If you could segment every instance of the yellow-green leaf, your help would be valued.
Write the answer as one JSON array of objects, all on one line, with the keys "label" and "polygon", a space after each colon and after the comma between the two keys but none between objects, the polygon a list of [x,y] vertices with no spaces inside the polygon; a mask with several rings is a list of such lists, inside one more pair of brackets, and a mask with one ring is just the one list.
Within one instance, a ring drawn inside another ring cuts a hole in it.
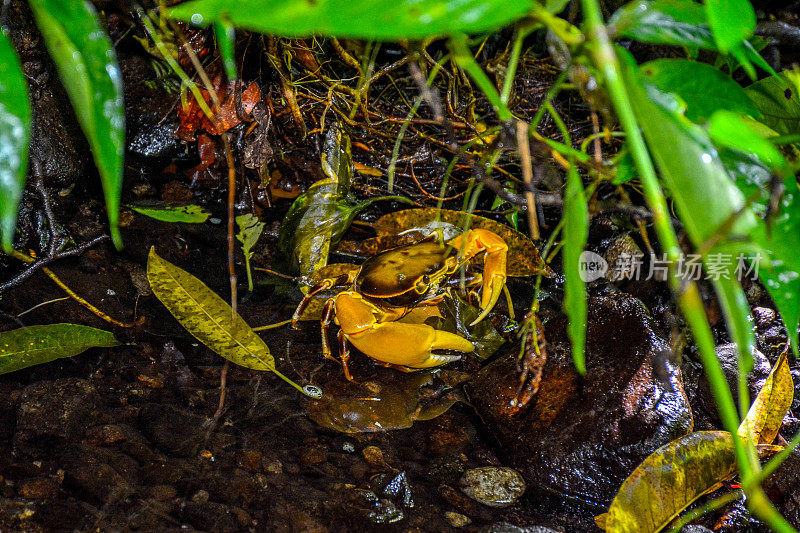
[{"label": "yellow-green leaf", "polygon": [[606,532],[621,533],[653,533],[660,530],[696,499],[714,488],[734,472],[736,464],[734,454],[733,439],[731,433],[719,431],[700,431],[684,436],[661,447],[645,459],[623,483],[606,514],[602,515],[602,526]]},{"label": "yellow-green leaf", "polygon": [[120,344],[112,333],[94,328],[76,324],[61,323],[57,324],[39,325],[22,328],[0,333],[0,375],[27,367],[52,361],[61,358],[67,358],[79,354],[92,347],[111,347]]},{"label": "yellow-green leaf", "polygon": [[776,363],[737,431],[742,438],[750,437],[753,444],[769,444],[773,442],[777,435],[785,415],[792,403],[794,387],[787,359],[787,353],[783,352]]},{"label": "yellow-green leaf", "polygon": [[147,267],[147,274],[150,285],[155,295],[190,334],[216,353],[234,363],[254,370],[271,371],[305,394],[305,389],[289,379],[276,370],[274,360],[266,344],[238,314],[234,316],[230,305],[194,276],[158,256],[151,247]]},{"label": "yellow-green leaf", "polygon": [[138,213],[160,221],[167,222],[198,223],[203,223],[212,215],[209,211],[198,205],[184,205],[180,206],[160,205],[152,204],[154,205],[133,205],[127,206]]}]

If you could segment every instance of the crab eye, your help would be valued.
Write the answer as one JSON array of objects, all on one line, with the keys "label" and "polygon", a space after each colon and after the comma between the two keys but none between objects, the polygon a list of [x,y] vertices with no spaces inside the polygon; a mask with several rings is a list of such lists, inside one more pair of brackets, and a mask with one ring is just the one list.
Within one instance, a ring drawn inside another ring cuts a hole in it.
[{"label": "crab eye", "polygon": [[423,283],[427,285],[428,284],[430,283],[430,277],[427,275],[423,275],[422,280]]}]

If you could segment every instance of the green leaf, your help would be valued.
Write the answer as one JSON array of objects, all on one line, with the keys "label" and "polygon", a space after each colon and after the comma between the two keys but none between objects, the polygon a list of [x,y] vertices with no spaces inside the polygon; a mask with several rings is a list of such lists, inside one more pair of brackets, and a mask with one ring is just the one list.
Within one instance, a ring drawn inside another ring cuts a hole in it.
[{"label": "green leaf", "polygon": [[665,59],[652,60],[640,66],[643,79],[659,88],[662,92],[671,92],[680,97],[686,105],[686,117],[697,124],[707,121],[715,111],[722,109],[737,112],[757,118],[761,116],[759,111],[742,87],[727,75],[711,65],[684,59]]},{"label": "green leaf", "polygon": [[49,362],[61,358],[67,358],[79,354],[92,347],[112,347],[120,344],[112,333],[86,326],[76,324],[63,323],[59,324],[37,325],[0,333],[0,375],[35,365]]},{"label": "green leaf", "polygon": [[745,90],[748,95],[763,115],[763,122],[781,135],[797,134],[800,130],[800,97],[797,86],[791,81],[789,72],[783,72],[777,75],[766,78],[750,85]]},{"label": "green leaf", "polygon": [[235,30],[233,24],[227,20],[222,20],[214,24],[214,30],[218,46],[227,77],[229,81],[235,81],[237,78],[237,73],[235,59],[234,55],[235,51]]},{"label": "green leaf", "polygon": [[707,18],[714,35],[714,39],[720,52],[727,52],[739,46],[741,42],[752,35],[756,26],[756,17],[752,6],[748,0],[705,0],[705,9]]},{"label": "green leaf", "polygon": [[[527,15],[534,8],[535,0],[459,0],[353,0],[346,2],[338,0],[194,0],[169,9],[169,16],[202,25],[220,21],[227,17],[235,26],[254,31],[292,37],[305,37],[316,34],[379,40],[422,39],[435,36],[493,31]],[[558,7],[557,1],[552,7]]]},{"label": "green leaf", "polygon": [[800,189],[794,176],[790,175],[784,181],[785,190],[781,200],[780,211],[773,219],[769,230],[765,225],[757,229],[753,237],[768,254],[767,261],[762,261],[758,271],[758,276],[765,284],[780,313],[786,327],[790,342],[796,356],[798,352],[798,329],[800,325],[800,251]]},{"label": "green leaf", "polygon": [[112,43],[103,28],[91,3],[85,0],[30,0],[29,3],[48,49],[57,67],[64,86],[71,100],[81,127],[89,142],[102,181],[111,234],[118,249],[122,245],[118,227],[118,219],[123,172],[125,122],[123,100],[122,78]]},{"label": "green leaf", "polygon": [[660,530],[696,499],[717,487],[719,483],[730,477],[735,471],[735,460],[732,434],[720,431],[703,431],[692,433],[662,446],[645,459],[623,483],[603,519],[602,527],[606,532],[622,533],[655,532]]},{"label": "green leaf", "polygon": [[265,223],[259,221],[257,217],[251,214],[236,216],[235,220],[239,228],[239,232],[236,237],[242,245],[242,249],[244,257],[248,280],[248,289],[253,292],[253,286],[252,273],[250,265],[250,261],[253,255],[253,249],[262,233],[265,226]]},{"label": "green leaf", "polygon": [[793,399],[794,387],[787,359],[787,352],[783,351],[740,426],[738,432],[742,438],[749,438],[753,444],[771,444],[775,439],[782,424],[784,417],[791,406]]},{"label": "green leaf", "polygon": [[713,115],[708,125],[708,133],[712,140],[717,144],[755,155],[764,163],[783,172],[789,171],[785,158],[775,146],[763,135],[754,121],[727,110],[718,110]]},{"label": "green leaf", "polygon": [[618,9],[608,21],[610,32],[619,37],[629,38],[648,43],[688,47],[692,49],[715,49],[716,46],[702,6],[690,0],[635,0]]},{"label": "green leaf", "polygon": [[6,251],[10,251],[15,231],[18,206],[25,184],[30,133],[31,114],[26,81],[16,54],[8,38],[0,26],[0,233],[2,233],[2,246]]},{"label": "green leaf", "polygon": [[147,275],[151,288],[156,296],[189,333],[217,354],[238,365],[255,370],[271,371],[300,391],[307,395],[303,388],[276,370],[274,359],[265,343],[238,314],[234,316],[231,306],[194,276],[158,256],[152,247],[148,256]]},{"label": "green leaf", "polygon": [[128,207],[141,214],[160,221],[167,222],[196,223],[203,223],[210,217],[211,213],[204,208],[198,205],[171,206],[164,204],[162,205],[129,205]]},{"label": "green leaf", "polygon": [[581,276],[580,259],[587,241],[589,218],[588,209],[580,176],[571,164],[569,169],[565,197],[565,216],[563,262],[565,277],[565,286],[564,307],[569,320],[568,329],[572,350],[573,361],[579,373],[585,374],[585,348],[587,313],[587,294],[585,281]]},{"label": "green leaf", "polygon": [[252,249],[256,244],[266,224],[262,222],[255,216],[251,214],[236,216],[235,220],[239,228],[239,232],[236,236],[237,240],[242,244],[242,248],[245,255],[251,258],[253,254]]},{"label": "green leaf", "polygon": [[[628,51],[618,48],[618,52],[623,60],[623,72],[630,94],[633,108],[664,182],[670,191],[677,207],[681,220],[692,243],[698,248],[705,246],[710,239],[717,239],[719,243],[711,248],[704,257],[704,264],[708,267],[709,259],[719,254],[736,257],[745,250],[752,251],[743,241],[756,230],[760,222],[751,210],[745,207],[745,197],[729,177],[714,146],[703,129],[689,121],[683,114],[684,106],[673,94],[663,92],[641,77]],[[726,265],[720,264],[720,276],[711,281],[720,300],[732,338],[737,344],[746,370],[752,365],[751,348],[754,342],[752,330],[748,325],[749,306],[736,277],[737,260],[733,260]]]}]

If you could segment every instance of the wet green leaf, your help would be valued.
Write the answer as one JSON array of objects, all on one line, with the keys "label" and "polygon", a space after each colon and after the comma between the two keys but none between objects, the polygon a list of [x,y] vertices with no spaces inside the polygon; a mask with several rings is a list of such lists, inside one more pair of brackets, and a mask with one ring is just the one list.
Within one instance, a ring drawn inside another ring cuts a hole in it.
[{"label": "wet green leaf", "polygon": [[401,201],[410,201],[399,197],[377,197],[358,203],[348,195],[353,171],[350,138],[338,127],[332,127],[326,135],[325,148],[322,158],[322,169],[329,177],[315,183],[304,193],[296,198],[282,224],[278,244],[278,250],[285,264],[283,268],[290,272],[298,272],[303,276],[310,276],[315,270],[326,266],[330,249],[336,246],[356,215],[374,202],[389,199]]},{"label": "wet green leaf", "polygon": [[704,5],[708,22],[712,30],[717,47],[722,52],[727,52],[738,46],[746,39],[752,35],[756,26],[756,15],[749,0],[705,0]]},{"label": "wet green leaf", "polygon": [[738,254],[755,249],[745,242],[761,222],[745,204],[745,197],[730,178],[713,144],[704,130],[683,116],[684,106],[673,94],[663,92],[643,78],[638,72],[629,53],[618,47],[619,56],[624,60],[623,71],[630,94],[633,108],[664,182],[672,195],[685,228],[694,246],[698,248],[705,246],[710,238],[718,241],[703,258],[705,266],[717,253],[733,259],[727,264],[718,263],[720,274],[711,280],[724,311],[728,328],[744,359],[746,369],[752,365],[751,350],[754,340],[752,331],[748,323],[749,307],[738,280],[736,271]]},{"label": "wet green leaf", "polygon": [[222,19],[214,24],[214,31],[220,53],[227,77],[229,81],[235,81],[237,78],[237,73],[235,59],[234,55],[235,51],[235,30],[233,24],[226,19]]},{"label": "wet green leaf", "polygon": [[242,251],[244,256],[248,282],[248,289],[253,292],[253,287],[252,273],[250,265],[250,261],[253,255],[252,249],[257,243],[265,227],[265,223],[259,221],[257,217],[251,214],[236,216],[235,220],[239,229],[239,233],[235,236],[242,246]]},{"label": "wet green leaf", "polygon": [[7,252],[11,248],[15,230],[19,202],[24,189],[27,170],[28,149],[30,134],[31,113],[26,82],[19,60],[8,38],[0,26],[0,232],[2,236],[2,246]]},{"label": "wet green leaf", "polygon": [[421,229],[420,235],[433,233],[438,229],[437,222],[447,224],[461,230],[467,225],[471,229],[479,228],[494,232],[504,239],[509,248],[507,272],[507,276],[531,276],[539,274],[551,275],[552,271],[542,258],[533,242],[525,235],[499,222],[461,211],[431,208],[403,210],[384,215],[373,226],[378,236],[396,235]]},{"label": "wet green leaf", "polygon": [[235,220],[239,228],[239,232],[236,237],[242,245],[243,252],[247,257],[251,258],[253,254],[252,249],[256,244],[261,235],[266,224],[260,221],[257,217],[251,214],[236,216]]},{"label": "wet green leaf", "polygon": [[[619,37],[629,38],[653,44],[680,46],[695,51],[699,49],[718,50],[718,46],[707,20],[703,6],[691,0],[636,0],[618,9],[609,20],[610,32]],[[719,50],[731,66],[741,65],[751,78],[755,77],[754,64],[769,73],[775,74],[773,69],[759,54],[749,40],[745,40],[729,50]],[[761,43],[758,38],[752,37],[752,42]]]},{"label": "wet green leaf", "polygon": [[777,75],[766,78],[750,85],[745,90],[748,95],[763,115],[763,122],[781,135],[797,134],[800,130],[800,97],[797,86],[790,80],[790,73],[784,72]]},{"label": "wet green leaf", "polygon": [[686,105],[686,117],[696,123],[706,122],[716,110],[723,109],[748,115],[758,118],[761,114],[741,86],[720,70],[708,64],[682,59],[663,58],[644,63],[640,66],[643,78],[665,92],[673,93],[680,97]]},{"label": "wet green leaf", "polygon": [[736,464],[734,454],[733,439],[730,433],[719,431],[703,431],[689,434],[663,446],[646,458],[623,483],[605,515],[601,515],[603,524],[597,524],[608,533],[642,533],[659,531],[698,497],[716,488],[718,484],[732,475]]},{"label": "wet green leaf", "polygon": [[610,31],[620,37],[629,38],[648,43],[681,46],[691,48],[716,49],[712,33],[708,25],[703,6],[690,0],[635,0],[618,9],[609,20]]},{"label": "wet green leaf", "polygon": [[568,173],[565,199],[565,215],[563,261],[565,280],[564,308],[569,319],[568,332],[572,349],[573,360],[579,373],[585,374],[585,349],[587,314],[587,298],[586,283],[582,276],[580,259],[588,238],[589,215],[581,178],[572,165]]},{"label": "wet green leaf", "polygon": [[120,344],[112,333],[86,326],[76,324],[63,323],[59,324],[37,325],[0,333],[0,375],[35,365],[49,362],[61,358],[67,358],[79,354],[92,347],[112,347]]},{"label": "wet green leaf", "polygon": [[791,345],[795,354],[798,355],[798,329],[800,325],[800,253],[800,189],[794,176],[789,175],[784,181],[785,190],[781,198],[779,213],[773,218],[770,228],[763,224],[753,235],[754,240],[759,243],[766,252],[768,261],[762,262],[757,272],[759,277],[765,284],[770,295],[775,302],[786,327]]},{"label": "wet green leaf", "polygon": [[[219,21],[225,16],[237,27],[260,32],[295,37],[305,37],[314,34],[381,40],[419,39],[463,32],[468,33],[492,31],[526,15],[534,8],[535,0],[518,0],[510,2],[503,0],[354,0],[347,2],[332,0],[194,0],[169,9],[169,14],[178,19],[203,25]],[[552,7],[557,8],[560,2],[551,1]]]},{"label": "wet green leaf", "polygon": [[69,96],[83,131],[89,142],[102,181],[112,238],[119,249],[122,245],[117,224],[122,186],[125,124],[122,79],[113,45],[104,30],[91,3],[85,0],[30,0],[29,3],[50,54],[56,64],[63,84]]},{"label": "wet green leaf", "polygon": [[198,223],[203,223],[210,217],[211,213],[204,208],[198,205],[171,206],[166,204],[157,205],[151,204],[146,205],[129,205],[128,207],[136,212],[154,219],[165,222]]},{"label": "wet green leaf", "polygon": [[788,172],[787,162],[784,157],[771,141],[766,139],[759,129],[758,124],[752,120],[727,110],[721,109],[714,113],[708,125],[708,133],[712,140],[717,144],[755,155],[764,163],[783,172]]},{"label": "wet green leaf", "polygon": [[234,316],[230,305],[194,276],[158,256],[152,247],[148,256],[147,277],[154,294],[189,333],[214,352],[236,364],[250,369],[273,372],[297,389],[305,394],[302,388],[276,370],[274,359],[265,343],[238,314]]},{"label": "wet green leaf", "polygon": [[294,201],[282,224],[278,244],[279,253],[290,262],[288,269],[292,272],[297,272],[305,276],[310,275],[313,271],[326,265],[330,249],[337,244],[359,210],[346,198],[341,197],[338,193],[338,183],[326,178],[315,183]]},{"label": "wet green leaf", "polygon": [[783,352],[776,363],[737,431],[742,438],[749,438],[753,444],[771,444],[775,439],[785,416],[792,404],[794,387],[788,363],[787,352]]}]

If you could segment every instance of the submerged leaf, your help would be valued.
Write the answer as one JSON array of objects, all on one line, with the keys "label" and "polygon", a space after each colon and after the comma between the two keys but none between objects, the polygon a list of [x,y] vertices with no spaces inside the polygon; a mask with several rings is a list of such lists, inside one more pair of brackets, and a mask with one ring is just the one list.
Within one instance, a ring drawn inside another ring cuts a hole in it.
[{"label": "submerged leaf", "polygon": [[30,0],[29,3],[50,54],[56,64],[63,84],[71,100],[82,129],[89,143],[102,182],[112,237],[117,247],[122,247],[117,224],[122,186],[125,126],[122,79],[114,48],[100,21],[92,4],[85,0]]},{"label": "submerged leaf", "polygon": [[0,333],[0,375],[35,365],[49,362],[61,358],[67,358],[79,354],[92,347],[112,347],[120,344],[111,332],[77,324],[63,323],[59,324],[37,325]]},{"label": "submerged leaf", "polygon": [[[352,0],[345,2],[334,0],[299,1],[291,0],[194,0],[169,9],[169,14],[178,19],[199,24],[206,24],[228,19],[235,25],[249,30],[285,36],[302,37],[318,34],[381,40],[419,39],[462,32],[477,32],[492,31],[528,14],[534,6],[535,0],[462,0],[455,2],[448,0]],[[563,2],[549,1],[547,6],[557,10]]]},{"label": "submerged leaf", "polygon": [[321,426],[345,433],[375,432],[409,428],[417,421],[432,419],[442,414],[462,398],[454,387],[469,377],[464,374],[443,370],[406,373],[379,373],[377,380],[358,384],[342,380],[326,384],[326,394],[322,399],[310,402],[308,406],[309,417]]},{"label": "submerged leaf", "polygon": [[779,358],[741,424],[738,431],[739,435],[743,438],[750,438],[753,444],[771,444],[775,439],[782,424],[784,417],[791,406],[793,398],[794,387],[788,364],[787,353],[784,351]]},{"label": "submerged leaf", "polygon": [[736,466],[732,434],[720,431],[700,431],[684,436],[661,447],[645,459],[623,483],[604,517],[603,527],[607,532],[620,533],[643,533],[659,531],[697,498],[714,489],[723,481],[732,475]]},{"label": "submerged leaf", "polygon": [[195,205],[172,206],[165,204],[160,205],[129,205],[128,207],[138,213],[163,222],[199,223],[203,223],[210,217],[211,213],[203,207]]},{"label": "submerged leaf", "polygon": [[0,234],[2,234],[2,245],[6,252],[10,250],[14,236],[19,202],[25,185],[31,122],[31,113],[26,81],[18,58],[8,38],[0,26]]},{"label": "submerged leaf", "polygon": [[473,229],[479,228],[494,232],[504,239],[509,248],[508,253],[507,276],[532,276],[541,273],[545,275],[551,275],[552,271],[540,256],[538,250],[533,242],[523,234],[505,225],[493,220],[459,211],[431,208],[413,209],[397,211],[381,217],[373,226],[378,236],[397,235],[417,229],[428,232],[424,234],[434,233],[437,229],[433,224],[439,221],[454,226],[460,230],[466,227]]},{"label": "submerged leaf", "polygon": [[301,387],[276,370],[274,360],[266,344],[238,314],[234,316],[230,305],[194,276],[158,256],[152,247],[148,256],[147,275],[151,288],[156,296],[189,333],[213,351],[232,362],[250,369],[274,372],[292,386],[305,393]]}]

